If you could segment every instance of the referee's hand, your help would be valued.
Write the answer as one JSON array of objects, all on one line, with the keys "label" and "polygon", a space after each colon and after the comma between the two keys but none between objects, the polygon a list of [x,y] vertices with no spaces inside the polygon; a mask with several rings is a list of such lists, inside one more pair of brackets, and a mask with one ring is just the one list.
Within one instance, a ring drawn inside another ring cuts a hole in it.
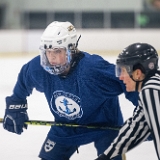
[{"label": "referee's hand", "polygon": [[110,160],[112,159],[108,159],[108,157],[104,154],[102,154],[97,158],[94,160]]}]

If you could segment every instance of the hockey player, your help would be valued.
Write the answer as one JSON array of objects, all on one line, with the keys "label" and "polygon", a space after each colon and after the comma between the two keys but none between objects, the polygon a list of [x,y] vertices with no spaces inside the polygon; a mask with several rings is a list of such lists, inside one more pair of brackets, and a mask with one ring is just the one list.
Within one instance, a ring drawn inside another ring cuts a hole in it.
[{"label": "hockey player", "polygon": [[[126,97],[136,105],[138,101],[138,92],[126,93],[125,86],[114,74],[115,66],[106,61],[98,55],[91,55],[85,52],[77,50],[77,35],[75,27],[69,22],[59,22],[55,21],[48,25],[41,37],[40,50],[40,55],[34,58],[22,67],[13,91],[13,95],[6,97],[6,110],[3,123],[4,129],[17,134],[21,134],[23,132],[23,128],[27,128],[26,124],[23,123],[28,120],[27,109],[27,98],[32,92],[33,88],[35,88],[39,91],[44,93],[51,111],[54,117],[56,123],[63,123],[83,125],[91,125],[96,127],[109,126],[115,127],[123,125],[123,119],[119,104],[118,97],[121,93],[125,93]],[[80,145],[87,144],[93,141],[97,151],[97,155],[101,155],[111,142],[117,135],[118,131],[114,130],[94,129],[90,129],[83,127],[78,128],[61,126],[52,126],[41,149],[39,156],[42,160],[69,160],[72,154],[77,150]],[[115,160],[121,160],[121,156],[117,156]]]},{"label": "hockey player", "polygon": [[153,139],[158,159],[160,160],[160,71],[158,71],[158,56],[157,52],[154,47],[148,44],[144,43],[134,43],[123,50],[119,55],[116,62],[116,72],[119,79],[123,81],[126,86],[126,89],[128,92],[137,90],[139,93],[139,104],[133,116],[126,121],[120,131],[117,137],[104,153],[99,157],[95,160],[111,160],[116,156],[125,153],[138,145],[147,139],[150,134]]}]

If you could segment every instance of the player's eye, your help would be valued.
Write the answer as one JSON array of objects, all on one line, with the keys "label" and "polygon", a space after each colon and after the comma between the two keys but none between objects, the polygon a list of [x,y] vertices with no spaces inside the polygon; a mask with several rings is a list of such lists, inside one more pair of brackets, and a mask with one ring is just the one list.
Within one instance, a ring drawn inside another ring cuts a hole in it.
[{"label": "player's eye", "polygon": [[57,48],[52,51],[55,51],[53,52],[57,54],[62,52],[61,51],[61,50]]}]

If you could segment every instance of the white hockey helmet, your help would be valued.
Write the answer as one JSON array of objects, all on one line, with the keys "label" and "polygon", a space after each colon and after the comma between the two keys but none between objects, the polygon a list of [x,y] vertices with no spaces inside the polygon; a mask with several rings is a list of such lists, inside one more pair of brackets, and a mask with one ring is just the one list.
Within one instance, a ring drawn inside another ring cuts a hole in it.
[{"label": "white hockey helmet", "polygon": [[[47,27],[44,31],[41,37],[40,47],[41,65],[45,70],[51,74],[57,75],[63,73],[65,70],[69,65],[71,61],[71,51],[69,47],[71,45],[76,45],[77,40],[77,36],[75,27],[69,22],[61,22],[55,21],[53,22],[47,26]],[[65,48],[66,50],[66,63],[61,65],[55,66],[51,65],[48,60],[46,56],[46,52],[45,50],[49,48]]]}]

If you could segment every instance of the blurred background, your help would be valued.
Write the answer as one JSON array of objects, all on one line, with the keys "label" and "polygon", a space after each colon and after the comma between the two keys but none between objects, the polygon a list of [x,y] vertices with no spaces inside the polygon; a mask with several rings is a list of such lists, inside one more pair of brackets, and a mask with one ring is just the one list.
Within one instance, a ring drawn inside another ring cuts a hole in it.
[{"label": "blurred background", "polygon": [[79,49],[91,52],[110,55],[111,54],[118,54],[123,48],[132,43],[137,42],[144,42],[149,43],[155,47],[159,52],[160,48],[159,36],[160,38],[160,0],[37,0],[0,0],[0,56],[9,55],[25,55],[38,53],[39,44],[41,35],[46,26],[53,21],[69,21],[77,28],[78,35],[83,35],[79,43]]},{"label": "blurred background", "polygon": [[[28,62],[33,56],[39,54],[40,37],[47,25],[54,21],[69,21],[76,27],[78,35],[81,35],[78,48],[81,50],[102,55],[107,60],[114,63],[116,58],[115,56],[125,47],[132,43],[139,42],[144,42],[149,43],[155,47],[159,53],[160,49],[160,43],[159,39],[160,35],[160,0],[0,0],[0,71],[1,75],[0,82],[0,117],[4,117],[5,107],[5,97],[11,94],[20,69],[23,64]],[[49,129],[48,127],[35,127],[29,126],[28,130],[23,133],[20,137],[17,135],[9,133],[3,129],[2,125],[0,125],[0,133],[4,136],[0,136],[0,141],[2,145],[0,152],[0,159],[7,160],[21,160],[23,156],[23,160],[38,160],[37,155]],[[53,118],[48,108],[44,95],[34,90],[34,94],[28,98],[29,106],[29,110],[28,110],[30,119],[52,120]],[[127,154],[127,159],[132,160],[144,159],[147,160],[157,160],[153,144],[152,142],[146,142],[136,149],[135,149]],[[71,159],[74,160],[83,160],[86,156],[88,160],[96,158],[96,152],[92,143],[81,148],[80,149],[80,154],[75,153]],[[126,101],[124,97],[120,97],[120,102],[123,114],[125,119],[132,115],[134,107]]]}]

